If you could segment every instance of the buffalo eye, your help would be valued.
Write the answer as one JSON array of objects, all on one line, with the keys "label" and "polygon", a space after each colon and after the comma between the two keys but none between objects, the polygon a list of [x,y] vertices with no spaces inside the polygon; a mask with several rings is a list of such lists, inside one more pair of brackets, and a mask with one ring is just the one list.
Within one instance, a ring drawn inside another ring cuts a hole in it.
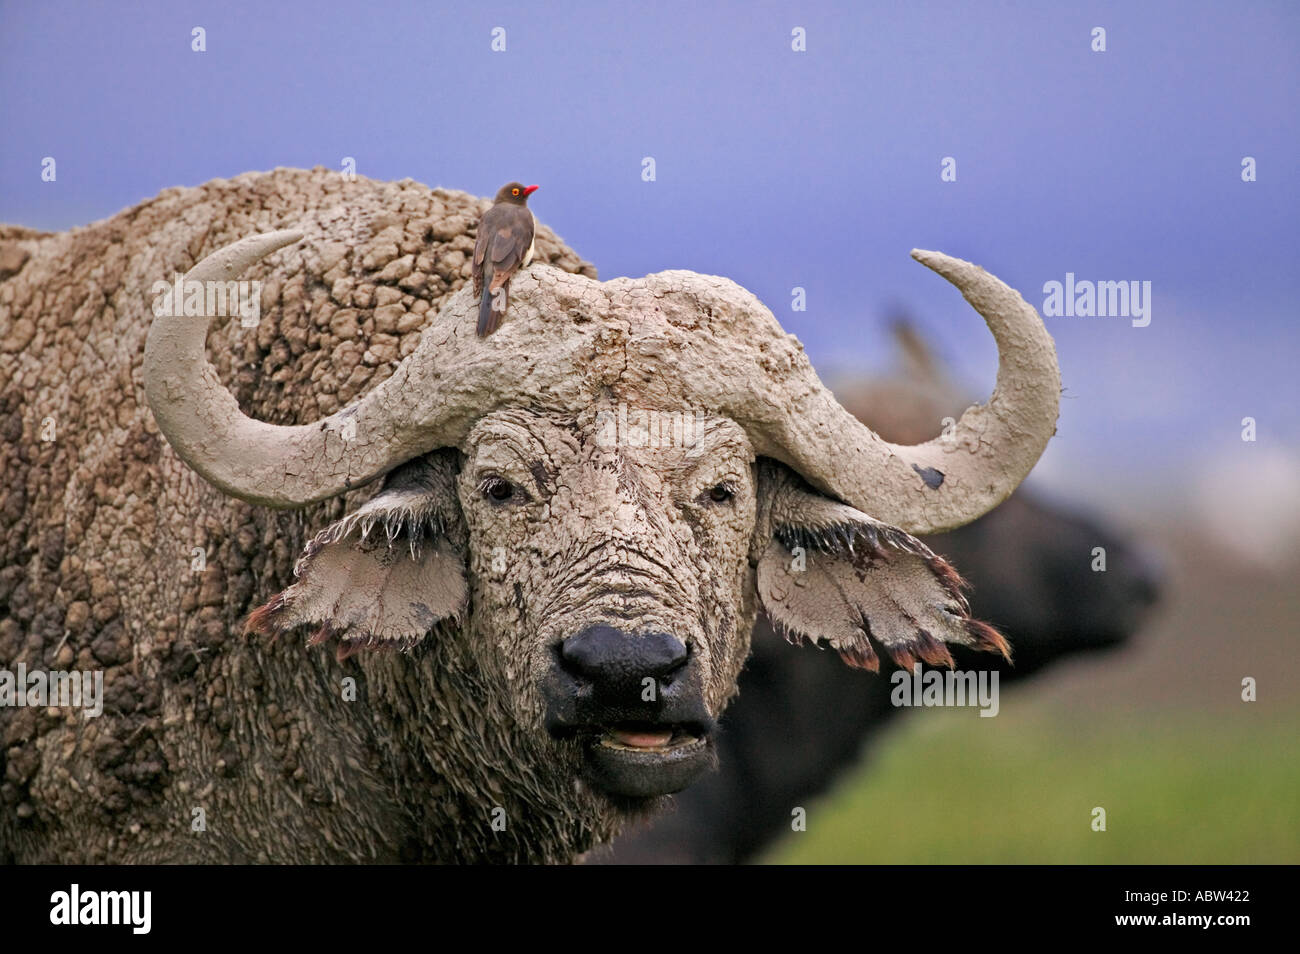
[{"label": "buffalo eye", "polygon": [[480,483],[479,490],[489,500],[498,503],[506,502],[514,496],[515,489],[513,484],[503,478],[496,476],[489,476]]},{"label": "buffalo eye", "polygon": [[724,503],[734,499],[734,491],[732,487],[725,483],[718,483],[709,489],[707,493],[708,499],[715,503]]}]

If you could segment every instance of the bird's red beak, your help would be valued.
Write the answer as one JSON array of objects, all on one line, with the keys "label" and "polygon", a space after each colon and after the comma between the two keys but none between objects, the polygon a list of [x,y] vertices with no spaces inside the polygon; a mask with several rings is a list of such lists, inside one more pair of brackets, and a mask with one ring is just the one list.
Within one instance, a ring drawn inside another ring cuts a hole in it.
[{"label": "bird's red beak", "polygon": [[523,195],[526,197],[530,195],[540,187],[537,185],[531,185],[526,187],[523,191]]}]

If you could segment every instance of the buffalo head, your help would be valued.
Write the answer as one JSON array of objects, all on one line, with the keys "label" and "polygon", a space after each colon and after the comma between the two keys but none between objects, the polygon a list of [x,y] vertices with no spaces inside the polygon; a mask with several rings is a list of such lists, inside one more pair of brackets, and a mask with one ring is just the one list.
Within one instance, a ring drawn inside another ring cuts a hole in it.
[{"label": "buffalo head", "polygon": [[[678,271],[603,283],[538,265],[515,279],[509,321],[489,339],[474,335],[476,303],[467,288],[455,294],[424,332],[419,347],[388,378],[351,407],[310,425],[276,426],[245,417],[204,356],[207,319],[156,318],[149,332],[145,368],[146,390],[160,428],[178,454],[213,485],[238,498],[273,507],[298,507],[382,478],[372,500],[315,536],[296,567],[297,582],[253,614],[249,626],[264,632],[311,626],[313,642],[335,640],[344,654],[365,647],[411,649],[436,639],[459,639],[469,671],[459,685],[505,709],[513,723],[481,758],[522,758],[547,763],[620,808],[684,788],[711,762],[714,725],[734,692],[760,605],[789,637],[829,645],[852,665],[876,670],[879,649],[899,664],[951,662],[946,642],[1007,653],[1007,645],[994,630],[969,618],[956,573],[912,535],[959,526],[994,507],[1023,480],[1054,431],[1060,383],[1052,343],[1036,313],[1017,293],[975,266],[933,252],[913,256],[954,283],[985,318],[1000,348],[998,385],[988,405],[971,408],[943,439],[909,446],[886,443],[844,410],[820,382],[799,345],[754,296],[725,279]],[[227,281],[300,235],[282,232],[248,238],[199,262],[186,281]]]}]

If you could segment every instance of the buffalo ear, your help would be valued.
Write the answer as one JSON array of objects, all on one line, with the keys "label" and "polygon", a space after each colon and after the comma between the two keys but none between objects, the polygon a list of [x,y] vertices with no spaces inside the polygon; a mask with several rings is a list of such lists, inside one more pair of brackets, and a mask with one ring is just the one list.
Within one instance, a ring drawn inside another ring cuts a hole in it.
[{"label": "buffalo ear", "polygon": [[880,664],[872,643],[879,644],[898,666],[909,669],[918,661],[953,666],[948,643],[999,653],[1010,660],[1010,647],[996,629],[969,617],[969,607],[961,591],[964,583],[954,569],[919,540],[860,511],[817,493],[783,465],[763,460],[760,471],[761,506],[753,555],[757,558],[757,587],[763,606],[776,629],[797,645],[805,639],[830,645],[851,666],[877,671]]},{"label": "buffalo ear", "polygon": [[461,620],[468,601],[465,561],[466,534],[455,491],[456,459],[452,451],[438,451],[398,467],[386,477],[382,489],[370,501],[321,532],[308,544],[293,571],[297,582],[251,614],[244,631],[275,635],[307,624],[317,627],[308,644],[315,645],[337,636],[339,659],[361,648],[411,648],[441,620]]}]

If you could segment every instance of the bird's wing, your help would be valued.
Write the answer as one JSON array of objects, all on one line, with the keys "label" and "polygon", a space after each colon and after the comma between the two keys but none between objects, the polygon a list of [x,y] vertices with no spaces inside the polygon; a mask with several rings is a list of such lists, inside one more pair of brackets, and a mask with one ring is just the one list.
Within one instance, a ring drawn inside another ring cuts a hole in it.
[{"label": "bird's wing", "polygon": [[531,216],[515,215],[494,230],[488,254],[496,270],[512,270],[519,265],[533,240]]},{"label": "bird's wing", "polygon": [[493,209],[489,209],[481,218],[478,227],[472,262],[472,266],[475,272],[481,272],[492,229],[491,221]]},{"label": "bird's wing", "polygon": [[472,260],[472,277],[476,295],[482,294],[483,277],[483,266],[485,254],[489,243],[488,238],[490,231],[486,226],[486,213],[479,225]]}]

